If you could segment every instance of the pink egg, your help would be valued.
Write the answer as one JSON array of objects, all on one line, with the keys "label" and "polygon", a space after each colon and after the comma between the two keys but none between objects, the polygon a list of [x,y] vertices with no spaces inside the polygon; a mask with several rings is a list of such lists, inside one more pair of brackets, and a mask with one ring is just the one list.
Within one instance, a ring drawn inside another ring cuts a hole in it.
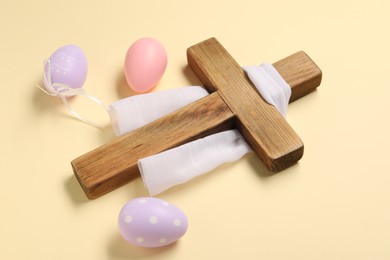
[{"label": "pink egg", "polygon": [[187,218],[181,210],[175,206],[161,199],[149,197],[141,197],[129,201],[122,209],[118,218],[118,224],[120,232],[124,239],[130,243],[142,247],[161,247],[173,243],[183,236],[187,230],[188,224]]},{"label": "pink egg", "polygon": [[125,58],[124,69],[127,82],[132,89],[137,92],[145,92],[153,88],[161,79],[165,71],[167,64],[167,54],[163,45],[158,41],[152,38],[141,38],[132,44],[128,50]]}]

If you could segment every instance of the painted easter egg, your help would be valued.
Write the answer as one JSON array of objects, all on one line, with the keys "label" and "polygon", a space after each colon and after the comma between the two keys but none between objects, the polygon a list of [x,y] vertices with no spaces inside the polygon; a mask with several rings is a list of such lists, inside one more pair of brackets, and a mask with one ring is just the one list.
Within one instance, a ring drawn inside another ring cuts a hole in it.
[{"label": "painted easter egg", "polygon": [[152,89],[161,79],[165,71],[167,64],[167,54],[163,45],[158,41],[152,38],[141,38],[132,44],[129,48],[125,57],[124,70],[126,79],[128,84],[134,91],[142,93]]},{"label": "painted easter egg", "polygon": [[125,204],[125,205],[120,212],[118,220],[119,231],[125,240],[134,245],[145,247],[161,247],[173,243],[183,236],[187,230],[188,224],[187,218],[181,210],[175,206],[161,199],[149,197],[140,197],[132,200]]},{"label": "painted easter egg", "polygon": [[58,87],[51,85],[57,83],[66,85],[71,88],[81,88],[86,80],[87,72],[87,61],[86,57],[81,48],[75,45],[67,45],[60,48],[53,53],[49,58],[45,64],[44,72],[45,74],[45,78],[50,80],[50,82],[46,81],[44,83],[47,90],[51,93],[55,94]]}]

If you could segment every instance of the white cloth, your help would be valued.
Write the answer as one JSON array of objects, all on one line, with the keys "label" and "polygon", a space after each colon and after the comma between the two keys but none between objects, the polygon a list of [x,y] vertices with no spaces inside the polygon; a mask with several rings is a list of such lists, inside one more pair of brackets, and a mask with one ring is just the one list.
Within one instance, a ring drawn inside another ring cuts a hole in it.
[{"label": "white cloth", "polygon": [[208,95],[208,93],[203,87],[197,86],[190,86],[188,87],[160,91],[147,94],[142,94],[129,97],[115,102],[109,105],[108,109],[111,119],[112,127],[116,135],[119,136],[145,125],[161,117],[179,109],[184,106],[204,97]]},{"label": "white cloth", "polygon": [[243,67],[244,71],[247,73],[248,77],[256,87],[265,101],[272,105],[274,105],[285,118],[289,101],[291,94],[291,89],[290,87],[273,66],[272,64],[266,64],[266,63],[259,66],[247,66]]},{"label": "white cloth", "polygon": [[139,160],[138,165],[145,185],[151,196],[156,195],[171,187],[188,181],[197,176],[210,171],[223,163],[236,161],[252,149],[249,146],[241,135],[237,130],[230,130],[208,136],[167,151]]},{"label": "white cloth", "polygon": [[[226,162],[238,160],[251,149],[239,132],[235,130],[230,130],[196,140],[164,152],[141,159],[137,162],[145,185],[152,197],[171,187],[188,181],[213,169]],[[209,94],[202,87],[185,87],[177,89],[135,96],[113,103],[109,107],[115,133],[120,135],[137,128],[201,98]],[[271,64],[264,64],[260,66],[243,67],[249,78],[266,101],[274,106],[285,116],[291,93],[290,87]]]}]

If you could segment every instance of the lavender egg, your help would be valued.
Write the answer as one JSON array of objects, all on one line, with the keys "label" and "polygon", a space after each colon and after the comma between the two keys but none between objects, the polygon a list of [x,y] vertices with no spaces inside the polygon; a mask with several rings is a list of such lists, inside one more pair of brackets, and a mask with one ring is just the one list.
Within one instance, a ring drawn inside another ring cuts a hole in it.
[{"label": "lavender egg", "polygon": [[121,209],[118,220],[119,231],[125,240],[134,245],[142,247],[161,247],[172,243],[176,241],[186,233],[188,225],[187,217],[185,215],[179,208],[161,199],[149,197],[141,197],[130,201]]},{"label": "lavender egg", "polygon": [[51,82],[44,82],[46,89],[51,93],[56,94],[57,87],[51,85],[56,83],[60,84],[64,84],[72,88],[81,88],[86,80],[87,72],[87,61],[86,57],[81,48],[75,45],[67,45],[60,48],[53,53],[45,64],[44,72],[45,74],[45,78],[48,79],[50,74]]}]

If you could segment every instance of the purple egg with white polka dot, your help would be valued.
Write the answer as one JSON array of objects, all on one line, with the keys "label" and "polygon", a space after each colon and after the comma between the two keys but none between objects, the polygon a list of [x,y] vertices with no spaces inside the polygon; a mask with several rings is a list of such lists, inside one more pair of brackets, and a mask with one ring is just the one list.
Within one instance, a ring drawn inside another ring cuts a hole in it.
[{"label": "purple egg with white polka dot", "polygon": [[161,199],[149,197],[143,197],[134,199],[125,204],[125,205],[120,212],[118,222],[120,232],[125,240],[134,245],[145,247],[161,247],[172,243],[176,241],[186,233],[188,226],[188,221],[186,215],[177,207]]}]

